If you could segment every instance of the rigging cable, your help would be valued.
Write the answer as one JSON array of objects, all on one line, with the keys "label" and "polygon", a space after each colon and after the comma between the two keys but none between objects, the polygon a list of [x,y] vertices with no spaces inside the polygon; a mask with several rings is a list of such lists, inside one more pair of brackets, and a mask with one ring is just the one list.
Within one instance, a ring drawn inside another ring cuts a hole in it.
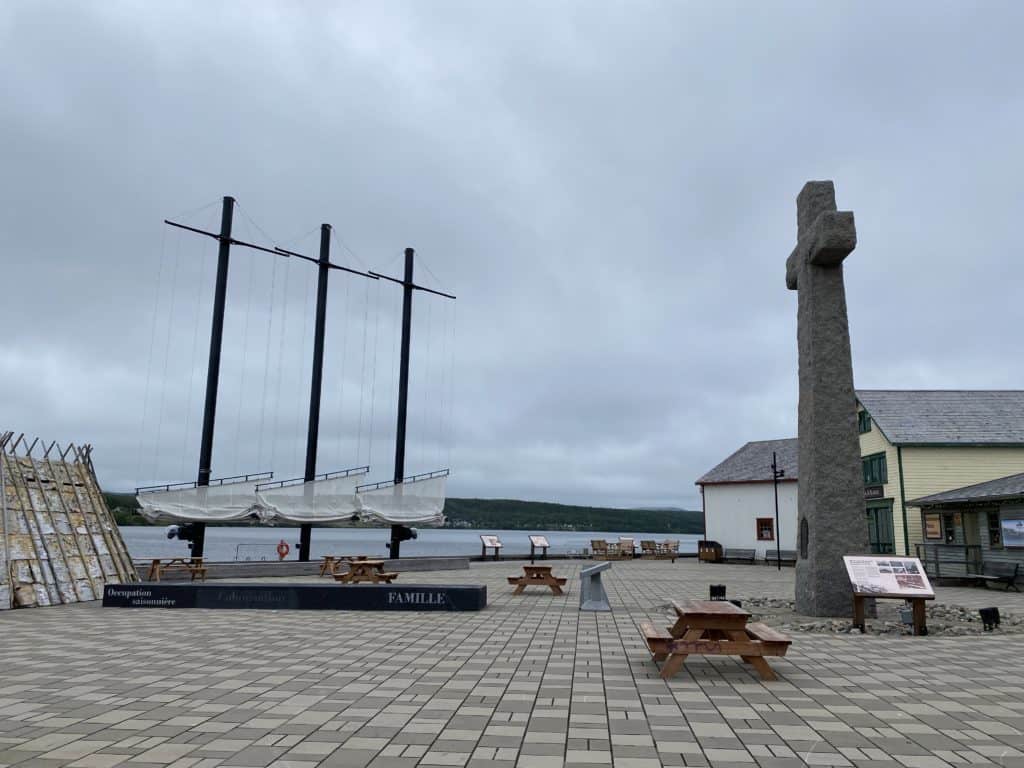
[{"label": "rigging cable", "polygon": [[431,348],[433,332],[432,323],[432,309],[433,301],[427,303],[427,345],[424,368],[423,396],[423,404],[421,420],[420,455],[420,468],[426,470],[428,432],[428,416],[430,373],[432,366]]},{"label": "rigging cable", "polygon": [[[190,364],[189,391],[186,410],[182,445],[181,478],[185,478],[185,471],[186,459],[188,452],[187,448],[191,422],[191,411],[194,389],[194,384],[196,368],[196,361],[195,356],[198,343],[200,311],[202,303],[199,292],[197,289],[193,323],[193,336],[190,357]],[[200,259],[198,265],[199,276],[197,282],[197,286],[204,286],[208,282],[204,279],[209,270],[207,265],[213,263]]]},{"label": "rigging cable", "polygon": [[154,354],[159,303],[162,292],[162,281],[164,266],[167,231],[166,227],[162,227],[160,255],[158,261],[158,273],[152,311],[152,319],[148,359],[144,392],[135,476],[137,484],[140,479],[143,450],[143,442],[146,431],[146,421],[148,413],[148,405]]},{"label": "rigging cable", "polygon": [[359,462],[359,457],[361,453],[361,443],[363,419],[363,408],[365,385],[366,351],[366,347],[368,324],[369,288],[369,282],[367,282],[364,303],[363,344],[362,351],[362,362],[360,380],[360,391],[359,414],[357,437],[357,465]]},{"label": "rigging cable", "polygon": [[435,443],[437,450],[436,467],[441,469],[441,456],[443,448],[443,417],[446,405],[446,373],[448,322],[449,310],[446,304],[443,310],[441,335],[442,339],[442,347],[440,359],[440,383],[439,387],[440,397],[440,406],[438,410],[438,423],[435,435]]},{"label": "rigging cable", "polygon": [[302,389],[303,376],[302,371],[303,362],[311,358],[306,356],[306,347],[308,343],[309,314],[309,299],[311,291],[311,280],[314,272],[310,269],[306,269],[306,275],[303,310],[303,329],[301,341],[297,347],[300,360],[296,367],[297,387],[297,393],[295,397],[296,407],[296,421],[298,425],[297,439],[293,441],[293,466],[299,466],[298,452],[302,442],[302,398],[298,394]]},{"label": "rigging cable", "polygon": [[172,288],[164,351],[164,364],[158,413],[158,422],[156,436],[156,446],[154,454],[154,477],[159,473],[160,444],[161,440],[164,403],[166,393],[167,377],[167,372],[169,365],[171,338],[171,332],[173,324],[178,280],[178,273],[181,258],[180,237],[177,242],[172,280]]},{"label": "rigging cable", "polygon": [[[345,302],[342,309],[343,331],[340,361],[340,369],[339,373],[340,385],[338,389],[337,409],[338,413],[337,449],[338,453],[338,467],[345,466],[345,461],[343,448],[344,422],[344,399],[346,356],[347,350],[349,301],[351,280],[345,279]],[[354,465],[359,463],[355,461]]]},{"label": "rigging cable", "polygon": [[455,384],[455,357],[456,341],[457,319],[457,302],[452,302],[451,345],[451,351],[449,379],[449,412],[447,422],[448,437],[447,442],[448,457],[446,462],[448,467],[451,468],[451,461],[452,447],[454,439],[454,425],[453,421]]},{"label": "rigging cable", "polygon": [[236,410],[234,440],[232,445],[235,461],[235,475],[242,474],[241,450],[239,441],[241,422],[242,406],[244,401],[245,387],[247,376],[247,361],[249,341],[249,331],[251,308],[255,270],[252,258],[246,260],[248,265],[248,283],[245,314],[243,326],[243,352],[240,372],[239,391]]},{"label": "rigging cable", "polygon": [[278,355],[277,362],[276,391],[274,401],[274,425],[272,437],[273,444],[271,458],[272,465],[276,467],[277,447],[277,438],[280,419],[280,395],[284,369],[283,363],[285,334],[288,318],[289,301],[288,296],[288,286],[290,281],[291,259],[286,263],[285,272],[285,277],[282,294],[284,299],[284,312],[280,326]]},{"label": "rigging cable", "polygon": [[264,430],[265,428],[269,370],[269,359],[272,336],[272,331],[276,286],[276,276],[279,259],[273,259],[270,289],[270,298],[266,330],[265,358],[263,368],[263,379],[261,397],[261,408],[258,435],[257,464],[254,470],[262,473],[264,467],[263,460]]},{"label": "rigging cable", "polygon": [[[399,384],[400,384],[398,343],[401,330],[399,325],[396,321],[391,332],[391,336],[393,341],[392,348],[392,387],[391,391],[397,394],[399,390]],[[395,319],[395,314],[393,311],[391,317]],[[397,442],[397,432],[394,440]]]},{"label": "rigging cable", "polygon": [[369,441],[367,465],[372,467],[372,455],[374,435],[375,393],[375,388],[377,373],[377,353],[379,334],[380,306],[380,281],[377,280],[374,302],[375,310],[375,326],[373,346],[373,367],[370,402]]}]

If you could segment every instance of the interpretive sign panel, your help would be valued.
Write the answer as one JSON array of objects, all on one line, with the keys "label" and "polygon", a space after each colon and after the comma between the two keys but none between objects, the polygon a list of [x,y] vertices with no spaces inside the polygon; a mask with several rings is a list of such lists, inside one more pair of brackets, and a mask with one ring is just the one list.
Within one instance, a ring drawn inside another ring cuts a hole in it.
[{"label": "interpretive sign panel", "polygon": [[486,607],[486,585],[461,585],[457,586],[412,584],[402,586],[390,584],[341,585],[303,584],[153,583],[106,585],[103,598],[103,607],[246,609],[432,611],[478,611]]},{"label": "interpretive sign panel", "polygon": [[533,546],[539,548],[547,548],[550,546],[548,541],[545,536],[537,535],[530,535],[529,538]]},{"label": "interpretive sign panel", "polygon": [[879,556],[844,556],[846,569],[855,594],[900,597],[934,597],[934,592],[919,558]]},{"label": "interpretive sign panel", "polygon": [[480,538],[484,546],[488,548],[499,548],[503,546],[497,536],[493,535],[481,535]]}]

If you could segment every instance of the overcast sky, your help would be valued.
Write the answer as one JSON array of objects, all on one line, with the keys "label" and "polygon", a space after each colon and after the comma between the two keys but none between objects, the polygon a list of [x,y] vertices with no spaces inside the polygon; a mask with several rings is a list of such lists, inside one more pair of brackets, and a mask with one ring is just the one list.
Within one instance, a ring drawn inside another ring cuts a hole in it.
[{"label": "overcast sky", "polygon": [[[407,471],[452,468],[448,494],[601,504],[701,506],[693,480],[748,440],[796,436],[797,406],[796,294],[785,290],[785,261],[796,239],[795,196],[808,179],[835,179],[839,208],[855,211],[859,246],[845,263],[855,376],[859,388],[1021,388],[1024,377],[1021,257],[1024,6],[1018,3],[567,3],[315,3],[27,2],[0,3],[0,246],[3,319],[0,341],[0,427],[49,440],[91,442],[101,483],[112,490],[195,478],[217,243],[163,226],[164,217],[215,229],[222,195],[237,197],[236,236],[316,254],[322,221],[335,226],[334,261],[400,274],[402,248],[416,247],[418,280],[458,295],[458,302],[417,294]],[[301,475],[308,391],[314,267],[235,247],[232,257],[213,475],[272,469],[278,478]],[[320,471],[370,463],[373,480],[392,476],[400,287],[333,273]]]}]

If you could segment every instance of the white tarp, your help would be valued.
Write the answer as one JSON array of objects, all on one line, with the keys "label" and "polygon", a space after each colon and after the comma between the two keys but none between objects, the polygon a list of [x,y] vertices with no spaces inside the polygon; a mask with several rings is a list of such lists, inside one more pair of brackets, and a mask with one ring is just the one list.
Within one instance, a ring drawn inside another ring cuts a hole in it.
[{"label": "white tarp", "polygon": [[358,520],[357,483],[364,478],[366,470],[343,477],[330,478],[261,490],[256,492],[256,510],[261,519],[302,524],[333,524]]},{"label": "white tarp", "polygon": [[442,525],[445,520],[443,513],[445,498],[447,475],[437,477],[408,481],[395,485],[388,485],[382,488],[362,490],[358,493],[359,515],[362,522],[379,522],[387,524],[420,525]]},{"label": "white tarp", "polygon": [[256,482],[249,481],[205,486],[139,493],[137,497],[142,515],[152,522],[160,520],[189,521],[236,521],[246,519],[256,512]]},{"label": "white tarp", "polygon": [[151,521],[173,521],[222,522],[247,520],[270,524],[281,523],[326,525],[365,524],[442,525],[445,520],[443,512],[445,502],[446,476],[420,479],[356,492],[357,484],[364,473],[258,490],[254,481],[139,493],[140,513]]}]

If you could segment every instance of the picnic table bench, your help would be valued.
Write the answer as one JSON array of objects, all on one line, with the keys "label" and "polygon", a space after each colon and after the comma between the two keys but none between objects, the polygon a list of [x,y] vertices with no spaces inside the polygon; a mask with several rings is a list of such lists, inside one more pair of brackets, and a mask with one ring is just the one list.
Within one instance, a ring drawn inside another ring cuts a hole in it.
[{"label": "picnic table bench", "polygon": [[346,562],[346,558],[335,555],[324,555],[321,559],[322,561],[320,567],[319,574],[321,577],[326,575],[335,576],[337,569],[342,563]]},{"label": "picnic table bench", "polygon": [[551,566],[523,565],[524,575],[508,577],[508,583],[517,586],[512,595],[521,594],[527,586],[532,585],[548,586],[555,595],[563,594],[561,586],[567,584],[567,579],[553,576]]},{"label": "picnic table bench", "polygon": [[650,622],[640,622],[639,628],[655,660],[664,662],[660,675],[665,680],[679,672],[689,654],[712,655],[737,655],[756,670],[763,680],[776,680],[776,674],[766,660],[766,656],[785,656],[791,641],[789,637],[761,623],[748,623],[749,612],[728,602],[688,600],[682,603],[671,602],[677,618],[673,626],[662,630]]},{"label": "picnic table bench", "polygon": [[754,563],[756,558],[756,549],[724,549],[723,560],[727,562],[738,561]]},{"label": "picnic table bench", "polygon": [[1002,583],[1006,585],[1003,591],[1008,591],[1012,587],[1015,591],[1019,592],[1016,582],[1020,574],[1020,563],[1010,563],[987,561],[982,563],[982,572],[971,577],[983,583],[987,587],[989,583]]},{"label": "picnic table bench", "polygon": [[203,563],[203,557],[183,557],[161,558],[152,558],[148,571],[147,581],[159,582],[162,575],[169,571],[187,571],[190,575],[190,580],[193,581],[198,577],[201,581],[205,581],[207,568]]},{"label": "picnic table bench", "polygon": [[362,557],[348,560],[348,571],[344,573],[334,573],[333,577],[336,581],[347,584],[351,584],[363,582],[378,583],[390,583],[398,576],[398,572],[384,572],[384,560],[373,560]]}]

